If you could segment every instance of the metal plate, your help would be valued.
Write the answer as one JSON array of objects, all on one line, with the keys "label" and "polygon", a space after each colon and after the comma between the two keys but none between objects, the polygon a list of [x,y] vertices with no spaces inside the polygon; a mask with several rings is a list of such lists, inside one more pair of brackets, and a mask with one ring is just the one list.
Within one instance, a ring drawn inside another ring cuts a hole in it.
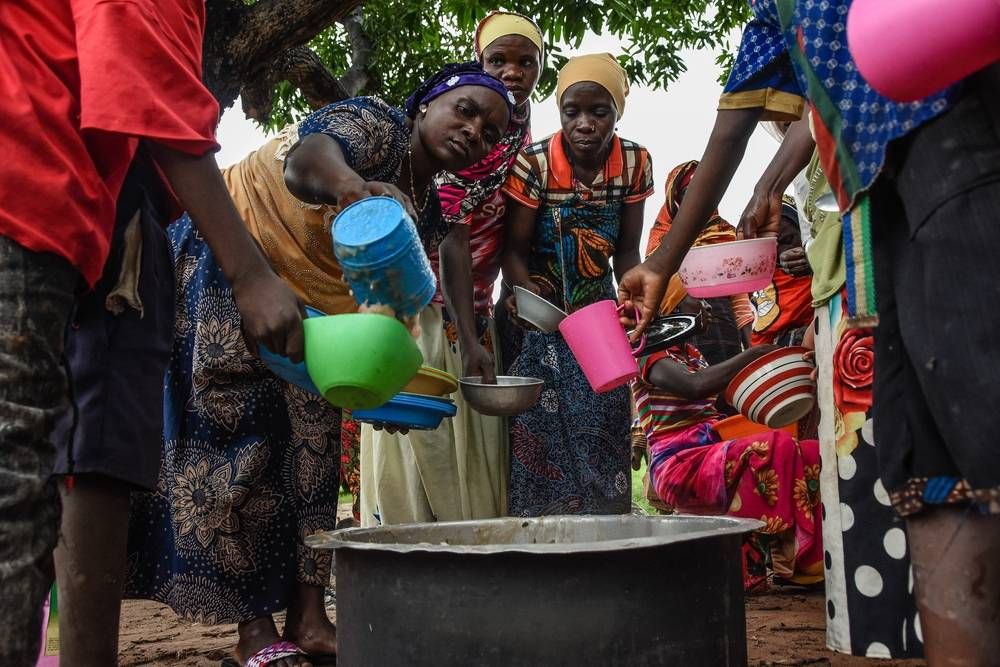
[{"label": "metal plate", "polygon": [[[645,355],[666,349],[681,342],[691,336],[695,332],[697,325],[697,317],[693,315],[671,315],[652,319],[645,333],[646,343],[640,354]],[[633,331],[628,331],[630,338]]]}]

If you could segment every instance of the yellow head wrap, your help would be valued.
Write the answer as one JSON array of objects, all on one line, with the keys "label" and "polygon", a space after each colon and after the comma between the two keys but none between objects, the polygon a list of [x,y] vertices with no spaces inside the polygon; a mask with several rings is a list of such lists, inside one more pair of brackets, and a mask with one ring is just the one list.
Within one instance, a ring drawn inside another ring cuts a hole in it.
[{"label": "yellow head wrap", "polygon": [[687,295],[687,292],[682,283],[678,274],[674,274],[669,281],[667,290],[660,305],[659,315],[669,315],[677,308]]},{"label": "yellow head wrap", "polygon": [[516,35],[524,37],[533,43],[539,49],[540,61],[544,61],[544,40],[540,29],[534,21],[520,14],[495,10],[491,12],[478,23],[475,36],[475,50],[477,58],[481,59],[484,51],[494,41],[502,37],[510,35]]},{"label": "yellow head wrap", "polygon": [[569,87],[580,82],[593,82],[604,88],[612,95],[620,118],[624,114],[625,100],[629,92],[629,81],[626,73],[610,53],[600,53],[577,56],[569,59],[559,72],[556,93],[557,104],[561,103],[562,96]]}]

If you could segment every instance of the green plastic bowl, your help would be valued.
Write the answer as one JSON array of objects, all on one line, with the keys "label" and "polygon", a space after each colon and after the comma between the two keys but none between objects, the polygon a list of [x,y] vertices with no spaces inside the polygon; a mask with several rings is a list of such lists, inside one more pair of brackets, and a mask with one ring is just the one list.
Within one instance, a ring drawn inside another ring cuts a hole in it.
[{"label": "green plastic bowl", "polygon": [[307,372],[322,395],[333,405],[353,410],[367,410],[381,406],[402,390],[416,374],[423,363],[422,354],[406,327],[395,318],[373,313],[355,313],[309,318],[303,321]]}]

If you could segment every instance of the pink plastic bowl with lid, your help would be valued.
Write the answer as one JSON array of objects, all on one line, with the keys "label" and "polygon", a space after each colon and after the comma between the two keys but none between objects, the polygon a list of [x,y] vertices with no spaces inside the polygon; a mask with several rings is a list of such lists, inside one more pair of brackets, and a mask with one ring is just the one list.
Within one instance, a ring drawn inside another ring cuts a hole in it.
[{"label": "pink plastic bowl with lid", "polygon": [[690,295],[697,298],[710,298],[752,292],[765,288],[771,281],[777,261],[777,239],[772,236],[696,247],[690,249],[678,271],[681,280]]}]

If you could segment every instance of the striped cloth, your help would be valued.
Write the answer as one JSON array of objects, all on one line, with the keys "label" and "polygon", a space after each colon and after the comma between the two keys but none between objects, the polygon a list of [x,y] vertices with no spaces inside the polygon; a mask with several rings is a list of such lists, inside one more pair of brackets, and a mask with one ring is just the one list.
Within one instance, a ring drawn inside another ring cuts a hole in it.
[{"label": "striped cloth", "polygon": [[542,203],[552,206],[579,197],[588,202],[603,204],[611,202],[634,203],[648,198],[654,191],[651,163],[647,150],[635,142],[614,136],[606,165],[589,189],[573,178],[572,167],[562,141],[562,130],[549,137],[530,145],[520,154],[504,187],[504,193],[529,208],[538,208]]},{"label": "striped cloth", "polygon": [[619,242],[621,220],[624,207],[642,202],[654,192],[651,161],[647,150],[635,142],[613,136],[605,165],[589,187],[576,180],[560,131],[548,138],[530,145],[519,155],[503,188],[505,194],[522,205],[537,210],[529,264],[530,277],[540,288],[543,296],[569,312],[599,300],[615,297],[610,264]]},{"label": "striped cloth", "polygon": [[692,374],[708,367],[708,363],[697,348],[689,344],[684,344],[643,357],[640,361],[640,378],[633,383],[632,389],[638,417],[650,447],[677,432],[698,424],[715,421],[724,417],[715,409],[716,397],[711,396],[698,400],[685,399],[656,388],[648,377],[655,363],[665,359],[671,359],[685,365]]}]

